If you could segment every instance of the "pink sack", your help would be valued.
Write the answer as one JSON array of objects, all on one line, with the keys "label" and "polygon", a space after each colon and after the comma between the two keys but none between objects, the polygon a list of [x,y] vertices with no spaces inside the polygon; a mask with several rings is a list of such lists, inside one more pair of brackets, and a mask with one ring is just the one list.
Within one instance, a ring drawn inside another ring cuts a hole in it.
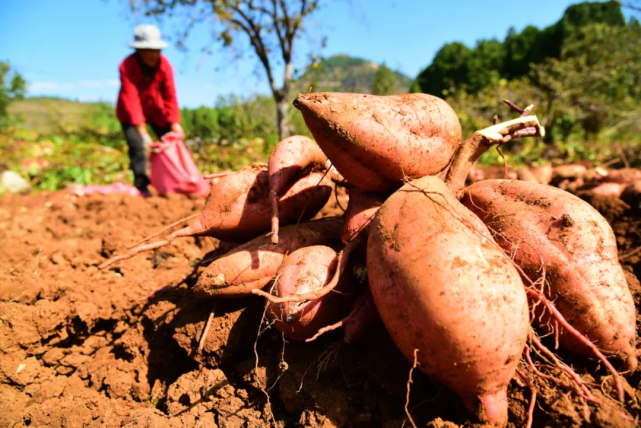
[{"label": "pink sack", "polygon": [[192,193],[206,196],[209,191],[209,185],[203,178],[188,150],[182,141],[183,135],[174,132],[170,132],[163,137],[161,142],[155,142],[150,145],[152,152],[150,156],[151,170],[151,184],[162,195],[170,193],[192,194]]}]

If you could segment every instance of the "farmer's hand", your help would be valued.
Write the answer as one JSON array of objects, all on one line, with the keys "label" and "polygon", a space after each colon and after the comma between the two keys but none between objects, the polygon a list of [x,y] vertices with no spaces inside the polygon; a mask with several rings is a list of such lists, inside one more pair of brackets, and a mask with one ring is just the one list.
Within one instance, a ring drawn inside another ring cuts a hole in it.
[{"label": "farmer's hand", "polygon": [[174,132],[182,136],[184,136],[184,132],[182,127],[179,122],[175,122],[171,124],[171,128],[172,132]]},{"label": "farmer's hand", "polygon": [[148,132],[146,127],[146,123],[143,123],[145,122],[135,125],[137,130],[140,135],[142,139],[143,145],[145,149],[148,149],[150,144],[152,143],[152,140]]},{"label": "farmer's hand", "polygon": [[145,150],[149,148],[152,142],[152,140],[149,134],[147,133],[143,135],[142,136],[142,140]]}]

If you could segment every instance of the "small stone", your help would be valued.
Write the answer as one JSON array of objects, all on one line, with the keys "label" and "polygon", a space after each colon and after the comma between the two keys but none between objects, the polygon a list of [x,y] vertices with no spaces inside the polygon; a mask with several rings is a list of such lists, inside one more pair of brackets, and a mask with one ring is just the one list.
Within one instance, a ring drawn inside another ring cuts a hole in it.
[{"label": "small stone", "polygon": [[10,193],[28,193],[31,189],[30,183],[18,174],[12,171],[4,171],[0,176],[0,190],[9,192]]}]

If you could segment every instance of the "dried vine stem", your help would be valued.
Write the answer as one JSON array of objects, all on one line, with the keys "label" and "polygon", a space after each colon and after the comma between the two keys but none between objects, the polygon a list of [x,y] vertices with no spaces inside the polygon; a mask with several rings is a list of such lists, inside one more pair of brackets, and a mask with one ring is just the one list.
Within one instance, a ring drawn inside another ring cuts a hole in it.
[{"label": "dried vine stem", "polygon": [[457,198],[460,199],[466,178],[475,161],[493,145],[507,142],[513,139],[532,136],[545,136],[545,130],[540,124],[536,116],[525,116],[508,121],[493,125],[487,128],[477,131],[464,141],[460,146],[452,161],[452,165],[447,174],[445,182],[448,187]]}]

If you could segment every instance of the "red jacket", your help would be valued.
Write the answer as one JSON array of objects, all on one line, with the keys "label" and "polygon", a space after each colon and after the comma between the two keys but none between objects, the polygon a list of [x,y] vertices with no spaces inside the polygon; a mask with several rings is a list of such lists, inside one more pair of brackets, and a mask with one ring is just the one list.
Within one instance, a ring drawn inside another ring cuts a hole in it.
[{"label": "red jacket", "polygon": [[145,76],[140,61],[135,53],[122,61],[119,67],[121,84],[116,110],[117,117],[120,122],[135,125],[145,122],[160,126],[166,126],[172,122],[180,122],[180,117],[174,81],[172,66],[165,56],[161,55],[157,69],[149,82]]}]

